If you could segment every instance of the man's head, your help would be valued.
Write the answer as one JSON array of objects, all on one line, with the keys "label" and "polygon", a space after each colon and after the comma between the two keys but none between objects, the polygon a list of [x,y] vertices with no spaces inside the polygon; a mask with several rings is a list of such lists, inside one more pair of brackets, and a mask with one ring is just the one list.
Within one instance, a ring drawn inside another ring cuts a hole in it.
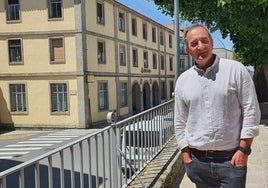
[{"label": "man's head", "polygon": [[213,46],[213,41],[210,33],[207,28],[202,25],[198,24],[194,24],[186,29],[184,34],[184,38],[186,46],[186,51],[192,56],[195,61],[197,66],[201,69],[205,69],[210,66],[213,62],[213,52],[212,54]]}]

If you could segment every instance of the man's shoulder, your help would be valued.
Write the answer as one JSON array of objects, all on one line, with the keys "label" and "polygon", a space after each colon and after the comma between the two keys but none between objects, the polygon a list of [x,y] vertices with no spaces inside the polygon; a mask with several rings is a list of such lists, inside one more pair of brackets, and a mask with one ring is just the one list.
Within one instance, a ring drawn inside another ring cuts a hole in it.
[{"label": "man's shoulder", "polygon": [[182,73],[181,74],[179,77],[180,79],[184,79],[188,78],[188,77],[193,75],[195,71],[194,68],[194,66],[190,67],[190,68],[186,70]]},{"label": "man's shoulder", "polygon": [[178,85],[180,87],[184,87],[186,84],[186,86],[192,83],[193,82],[193,78],[195,74],[194,73],[195,71],[193,67],[192,67],[188,69],[182,73],[180,75],[177,80],[176,85]]},{"label": "man's shoulder", "polygon": [[237,66],[239,67],[244,66],[241,62],[240,62],[236,60],[230,59],[228,59],[220,58],[220,59],[219,63],[223,65],[230,66],[234,66],[232,67]]},{"label": "man's shoulder", "polygon": [[230,69],[234,71],[239,71],[239,72],[244,70],[245,69],[247,68],[240,62],[235,60],[230,59],[226,59],[220,58],[220,59],[219,63],[221,67],[225,67],[222,69],[227,70],[225,69]]}]

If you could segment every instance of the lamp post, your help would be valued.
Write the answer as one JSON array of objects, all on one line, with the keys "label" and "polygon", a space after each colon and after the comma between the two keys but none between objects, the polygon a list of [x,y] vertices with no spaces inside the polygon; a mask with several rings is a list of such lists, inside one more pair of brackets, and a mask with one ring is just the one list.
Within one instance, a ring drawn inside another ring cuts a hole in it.
[{"label": "lamp post", "polygon": [[218,38],[214,36],[212,37],[216,39],[222,44],[223,48],[224,46],[225,53],[225,57],[227,60],[227,51],[226,47],[222,41]]},{"label": "lamp post", "polygon": [[176,81],[180,74],[180,53],[179,55],[180,51],[180,44],[179,27],[179,0],[174,0],[174,17],[175,15],[174,23],[175,21],[174,25],[175,35],[174,34],[175,42],[175,79]]}]

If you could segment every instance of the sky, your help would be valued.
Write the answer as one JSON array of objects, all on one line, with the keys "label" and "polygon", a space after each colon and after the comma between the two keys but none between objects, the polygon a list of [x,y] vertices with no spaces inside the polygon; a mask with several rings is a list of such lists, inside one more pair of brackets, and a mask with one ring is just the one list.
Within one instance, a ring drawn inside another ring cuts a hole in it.
[{"label": "sky", "polygon": [[[159,11],[157,6],[156,6],[152,0],[117,0],[117,1],[138,12],[146,16],[159,23],[163,25],[171,24],[172,22],[172,17],[164,15],[160,9]],[[223,39],[220,33],[220,31],[216,31],[218,32],[212,33],[212,35],[214,43],[214,48],[226,48],[230,50],[231,50],[233,45],[229,38],[230,37]],[[183,22],[185,23],[182,23],[182,26],[187,26],[187,23]]]}]

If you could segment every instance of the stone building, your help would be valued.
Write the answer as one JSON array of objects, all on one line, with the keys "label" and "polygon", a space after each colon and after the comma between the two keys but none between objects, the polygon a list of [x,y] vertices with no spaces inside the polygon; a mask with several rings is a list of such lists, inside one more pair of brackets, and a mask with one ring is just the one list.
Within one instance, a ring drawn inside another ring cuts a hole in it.
[{"label": "stone building", "polygon": [[[25,1],[17,0],[0,0],[0,58],[1,62],[0,77],[0,122],[2,126],[17,127],[60,128],[88,128],[93,125],[106,121],[106,116],[109,111],[115,111],[120,119],[147,109],[170,99],[175,85],[174,74],[175,69],[174,46],[174,31],[131,9],[113,0],[29,0]],[[181,65],[183,70],[187,69],[191,64],[188,57],[182,48]]]}]

